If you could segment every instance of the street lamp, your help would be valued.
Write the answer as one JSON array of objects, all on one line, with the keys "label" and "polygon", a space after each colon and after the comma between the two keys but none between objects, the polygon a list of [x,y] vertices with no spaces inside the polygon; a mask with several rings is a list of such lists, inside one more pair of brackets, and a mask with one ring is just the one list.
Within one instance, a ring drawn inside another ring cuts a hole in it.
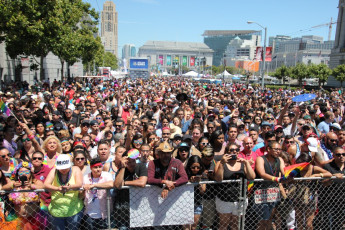
[{"label": "street lamp", "polygon": [[265,70],[265,66],[266,62],[265,64],[266,52],[266,43],[267,31],[267,27],[265,27],[256,22],[252,21],[247,21],[248,24],[256,24],[261,27],[261,28],[265,30],[264,41],[263,55],[263,59],[262,76],[262,89],[264,89],[264,80]]}]

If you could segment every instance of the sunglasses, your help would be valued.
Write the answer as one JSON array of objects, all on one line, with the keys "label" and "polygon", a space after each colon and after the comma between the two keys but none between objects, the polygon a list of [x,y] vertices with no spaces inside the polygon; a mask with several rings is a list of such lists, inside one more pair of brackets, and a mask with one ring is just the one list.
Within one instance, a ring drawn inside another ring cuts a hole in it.
[{"label": "sunglasses", "polygon": [[75,158],[76,161],[84,161],[86,159],[84,158]]},{"label": "sunglasses", "polygon": [[12,155],[8,154],[7,155],[3,155],[1,156],[3,159],[7,157],[10,157]]},{"label": "sunglasses", "polygon": [[296,142],[292,141],[285,141],[286,144],[294,144]]},{"label": "sunglasses", "polygon": [[335,154],[335,156],[340,157],[342,156],[345,157],[345,153],[337,153],[339,154]]},{"label": "sunglasses", "polygon": [[283,130],[277,130],[274,132],[279,133],[283,133]]},{"label": "sunglasses", "polygon": [[203,146],[209,145],[209,143],[201,142],[201,145],[205,145]]},{"label": "sunglasses", "polygon": [[234,149],[229,149],[229,152],[239,152],[241,150],[238,148]]},{"label": "sunglasses", "polygon": [[19,177],[20,176],[25,175],[29,175],[30,173],[30,171],[20,171],[22,172],[18,172]]},{"label": "sunglasses", "polygon": [[267,120],[274,120],[274,118],[267,118]]},{"label": "sunglasses", "polygon": [[103,118],[100,117],[96,117],[97,120],[101,120]]},{"label": "sunglasses", "polygon": [[132,143],[137,144],[141,144],[139,145],[143,144],[143,141],[139,140],[136,140]]},{"label": "sunglasses", "polygon": [[29,138],[24,138],[26,139],[22,139],[22,142],[31,141]]},{"label": "sunglasses", "polygon": [[338,142],[338,140],[336,139],[329,139],[329,141],[334,142]]},{"label": "sunglasses", "polygon": [[41,157],[32,157],[32,160],[37,160],[42,161],[44,159]]},{"label": "sunglasses", "polygon": [[189,152],[189,149],[183,148],[178,150],[181,152]]},{"label": "sunglasses", "polygon": [[170,133],[162,133],[162,135],[170,135]]}]

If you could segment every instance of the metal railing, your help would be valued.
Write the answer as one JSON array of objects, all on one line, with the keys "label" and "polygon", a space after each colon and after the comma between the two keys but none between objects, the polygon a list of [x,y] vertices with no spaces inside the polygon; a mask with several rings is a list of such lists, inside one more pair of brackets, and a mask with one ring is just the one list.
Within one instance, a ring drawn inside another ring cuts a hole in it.
[{"label": "metal railing", "polygon": [[[36,199],[35,195],[46,191],[42,189],[35,190],[7,191],[0,190],[1,197],[0,208],[0,229],[31,229],[54,229],[56,224],[65,225],[66,229],[97,229],[160,228],[173,228],[212,229],[241,229],[245,230],[258,229],[344,229],[345,219],[345,198],[344,194],[345,188],[345,179],[331,178],[295,178],[292,182],[281,184],[260,179],[254,180],[254,185],[248,190],[248,182],[244,180],[235,180],[219,182],[211,181],[203,181],[199,183],[189,183],[169,191],[167,199],[161,198],[162,187],[148,185],[144,188],[124,186],[121,190],[115,189],[107,190],[105,195],[98,198],[98,192],[103,189],[94,189],[86,192],[93,196],[87,201],[83,201],[84,207],[81,211],[67,218],[57,218],[50,214],[53,208],[59,209],[59,207],[39,208],[40,199]],[[100,218],[100,213],[106,214]],[[82,193],[84,189],[78,189]],[[203,186],[207,188],[204,192]],[[105,208],[100,204],[105,204]]]}]

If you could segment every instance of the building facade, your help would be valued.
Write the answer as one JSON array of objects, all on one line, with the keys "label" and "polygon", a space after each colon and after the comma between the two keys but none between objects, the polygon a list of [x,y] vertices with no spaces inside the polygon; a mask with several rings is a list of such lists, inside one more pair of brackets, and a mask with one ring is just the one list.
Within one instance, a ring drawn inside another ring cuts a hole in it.
[{"label": "building facade", "polygon": [[294,66],[298,63],[311,64],[320,64],[322,63],[328,65],[330,60],[330,56],[331,50],[334,45],[334,41],[323,41],[323,38],[319,36],[310,35],[294,38],[287,36],[278,35],[278,36],[269,38],[269,46],[271,46],[273,51],[272,58],[272,62],[267,62],[267,70],[272,71],[284,65],[287,66]]},{"label": "building facade", "polygon": [[[0,80],[8,83],[12,81],[16,82],[21,81],[26,81],[30,84],[41,83],[39,82],[49,81],[51,84],[55,79],[60,80],[61,78],[61,63],[58,57],[50,52],[43,60],[44,76],[41,80],[40,75],[40,65],[41,59],[38,57],[29,57],[19,56],[15,59],[11,59],[8,55],[7,56],[5,43],[4,42],[0,44]],[[69,67],[71,77],[82,76],[83,74],[83,65],[81,61],[80,61]],[[64,76],[68,76],[68,67],[66,61],[64,64]],[[37,64],[38,67],[37,70],[30,69],[31,64]]]},{"label": "building facade", "polygon": [[[345,11],[345,0],[339,0],[338,10],[339,8],[338,17],[336,31],[334,48],[332,50],[330,57],[330,68],[336,68],[338,65],[345,64]],[[339,87],[341,85],[339,81],[336,81],[334,77],[330,76],[326,85]]]},{"label": "building facade", "polygon": [[199,71],[201,66],[211,66],[213,61],[213,50],[203,43],[187,42],[181,42],[159,41],[147,41],[144,45],[140,47],[138,53],[138,57],[148,58],[150,67],[156,66],[158,70],[165,71],[174,68],[186,67],[192,70]]},{"label": "building facade", "polygon": [[106,1],[103,5],[103,10],[101,13],[101,35],[103,44],[106,52],[110,52],[118,56],[118,12],[116,11],[116,7],[114,2],[112,1]]},{"label": "building facade", "polygon": [[204,43],[210,48],[214,51],[213,56],[213,60],[212,65],[218,66],[223,65],[224,65],[223,59],[226,55],[226,52],[230,42],[235,39],[250,40],[254,38],[256,39],[255,44],[255,46],[260,46],[261,35],[261,31],[249,30],[206,30],[203,35],[204,37]]},{"label": "building facade", "polygon": [[128,59],[132,57],[136,57],[136,49],[135,45],[131,44],[125,44],[122,49],[122,59]]}]

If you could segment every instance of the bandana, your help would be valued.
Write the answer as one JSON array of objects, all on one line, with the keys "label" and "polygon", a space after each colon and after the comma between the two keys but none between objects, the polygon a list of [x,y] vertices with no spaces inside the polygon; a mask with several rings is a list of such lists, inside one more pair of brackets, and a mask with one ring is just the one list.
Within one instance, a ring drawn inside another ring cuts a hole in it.
[{"label": "bandana", "polygon": [[103,164],[101,163],[97,163],[90,165],[90,167],[91,169],[98,166],[103,166]]}]

